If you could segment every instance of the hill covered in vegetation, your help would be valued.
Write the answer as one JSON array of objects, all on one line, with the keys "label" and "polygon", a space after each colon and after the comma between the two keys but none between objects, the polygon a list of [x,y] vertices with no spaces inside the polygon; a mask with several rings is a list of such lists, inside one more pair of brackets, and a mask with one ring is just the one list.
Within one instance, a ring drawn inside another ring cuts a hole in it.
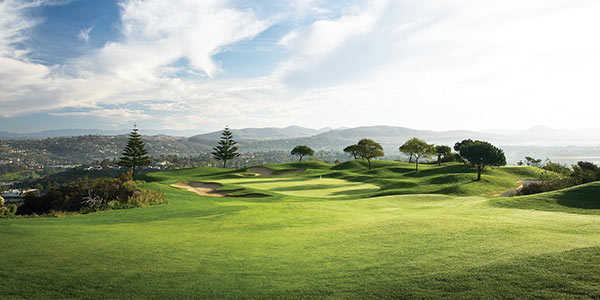
[{"label": "hill covered in vegetation", "polygon": [[144,174],[145,187],[162,191],[169,204],[125,210],[115,210],[75,217],[0,219],[0,249],[4,257],[0,275],[0,296],[27,298],[315,298],[490,298],[500,295],[511,298],[560,298],[595,297],[600,294],[600,221],[598,210],[598,182],[538,195],[507,198],[497,195],[520,185],[518,181],[541,178],[541,170],[530,167],[500,167],[488,169],[480,182],[474,181],[476,175],[462,164],[426,165],[417,173],[412,164],[377,160],[370,171],[361,160],[336,165],[317,162],[305,162],[237,169],[199,168]]}]

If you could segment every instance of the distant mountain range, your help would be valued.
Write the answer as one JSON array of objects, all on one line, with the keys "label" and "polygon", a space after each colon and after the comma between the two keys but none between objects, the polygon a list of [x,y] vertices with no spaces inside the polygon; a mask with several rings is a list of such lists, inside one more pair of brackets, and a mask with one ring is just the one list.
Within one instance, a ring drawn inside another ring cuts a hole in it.
[{"label": "distant mountain range", "polygon": [[[289,151],[296,145],[307,145],[316,150],[340,152],[347,146],[363,138],[370,138],[382,144],[387,155],[399,155],[398,147],[411,137],[418,137],[430,143],[453,146],[455,142],[468,138],[486,140],[503,147],[511,161],[522,159],[525,155],[535,155],[540,157],[573,156],[583,155],[591,157],[600,156],[600,130],[557,130],[545,127],[536,127],[526,130],[492,130],[484,132],[462,130],[436,131],[387,126],[376,126],[332,129],[326,128],[318,130],[295,126],[281,128],[249,128],[232,130],[242,152]],[[26,134],[19,134],[0,132],[0,156],[12,159],[33,159],[40,161],[54,161],[84,163],[92,160],[117,157],[127,139],[128,130],[57,130]],[[165,155],[192,156],[209,152],[221,135],[220,131],[186,137],[164,134],[172,131],[142,130],[149,151],[152,156]]]},{"label": "distant mountain range", "polygon": [[[283,128],[270,127],[266,128],[256,128],[232,129],[232,132],[238,141],[248,141],[271,140],[288,139],[308,137],[332,130],[331,128],[315,129],[306,128],[298,126],[291,126]],[[191,141],[209,141],[213,142],[220,137],[222,131],[211,132],[211,133],[196,135],[190,138]]]},{"label": "distant mountain range", "polygon": [[[306,128],[298,126],[291,126],[283,128],[270,127],[268,128],[256,128],[234,129],[232,131],[238,139],[245,140],[268,140],[305,137],[314,135],[331,130],[331,128],[315,129]],[[98,135],[111,136],[129,134],[129,129],[112,130],[94,129],[64,129],[62,130],[49,130],[27,133],[17,133],[0,131],[0,139],[40,139],[62,137],[71,137],[89,135]],[[183,137],[192,136],[192,140],[214,140],[220,136],[221,131],[195,135],[193,130],[168,130],[170,129],[160,130],[145,129],[140,131],[145,135],[166,135],[178,137]]]},{"label": "distant mountain range", "polygon": [[[453,144],[457,141],[467,138],[482,139],[502,145],[520,145],[555,146],[576,145],[581,146],[600,145],[600,130],[596,129],[574,130],[555,129],[539,126],[524,130],[495,130],[479,131],[457,130],[442,131],[420,130],[402,127],[384,126],[375,126],[332,129],[333,128],[314,129],[297,126],[280,127],[232,129],[234,136],[240,144],[251,147],[252,151],[271,150],[285,150],[294,144],[305,144],[320,149],[334,150],[363,138],[372,138],[385,145],[398,145],[412,137],[417,137],[436,144]],[[114,136],[128,134],[129,130],[71,129],[52,130],[29,133],[22,133],[0,132],[0,139],[7,140],[43,139],[61,137],[72,137],[88,135]],[[191,143],[212,146],[219,137],[222,131],[218,131],[202,134],[192,135],[188,138],[193,131],[171,130],[142,130],[140,132],[146,136],[154,136],[159,135],[170,136],[180,141],[186,140]]]}]

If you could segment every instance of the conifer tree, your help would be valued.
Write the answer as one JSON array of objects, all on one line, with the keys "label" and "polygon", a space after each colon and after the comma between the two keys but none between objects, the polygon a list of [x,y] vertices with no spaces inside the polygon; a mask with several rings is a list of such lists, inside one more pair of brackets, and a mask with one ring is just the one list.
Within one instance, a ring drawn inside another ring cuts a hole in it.
[{"label": "conifer tree", "polygon": [[125,148],[122,153],[120,160],[118,163],[120,166],[127,167],[131,168],[133,177],[135,175],[135,168],[141,166],[145,166],[149,164],[150,160],[145,149],[145,145],[141,138],[141,136],[138,132],[138,130],[134,124],[134,128],[129,136],[128,142]]},{"label": "conifer tree", "polygon": [[233,134],[227,126],[224,130],[218,143],[213,149],[212,155],[216,160],[223,161],[223,168],[226,168],[227,161],[235,158],[239,156],[237,144],[233,139]]}]

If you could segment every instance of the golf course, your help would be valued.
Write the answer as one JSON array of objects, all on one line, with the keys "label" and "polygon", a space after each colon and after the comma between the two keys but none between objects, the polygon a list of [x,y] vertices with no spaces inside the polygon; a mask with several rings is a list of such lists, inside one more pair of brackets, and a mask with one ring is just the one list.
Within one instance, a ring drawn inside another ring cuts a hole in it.
[{"label": "golf course", "polygon": [[163,191],[168,204],[137,208],[53,217],[24,217],[0,219],[0,298],[5,299],[249,299],[480,298],[600,298],[600,181],[542,194],[503,198],[502,193],[516,189],[521,181],[560,176],[534,167],[487,167],[479,182],[474,171],[461,163],[421,164],[417,173],[414,163],[374,160],[370,170],[364,160],[354,160],[335,165],[312,161],[241,169],[199,168],[147,173],[139,176],[145,187]]}]

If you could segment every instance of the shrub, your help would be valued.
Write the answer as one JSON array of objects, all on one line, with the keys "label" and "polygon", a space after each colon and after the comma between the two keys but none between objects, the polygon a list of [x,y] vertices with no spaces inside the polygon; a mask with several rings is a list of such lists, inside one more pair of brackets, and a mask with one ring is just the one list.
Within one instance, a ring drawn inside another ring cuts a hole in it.
[{"label": "shrub", "polygon": [[0,217],[14,217],[17,211],[17,205],[15,204],[8,204],[10,205],[0,207]]},{"label": "shrub", "polygon": [[573,165],[573,171],[572,176],[579,184],[591,182],[595,181],[600,180],[600,168],[592,163],[588,162],[584,162],[580,161],[575,165]]},{"label": "shrub", "polygon": [[542,169],[560,174],[564,176],[568,176],[572,174],[572,173],[571,169],[567,167],[560,164],[551,162],[552,161],[547,161],[543,167],[542,165]]},{"label": "shrub", "polygon": [[17,205],[15,204],[9,204],[7,207],[8,211],[8,215],[10,216],[14,216],[16,213],[18,209]]},{"label": "shrub", "polygon": [[162,192],[156,192],[149,190],[140,189],[135,181],[132,180],[130,172],[127,172],[116,178],[82,179],[66,184],[57,185],[53,186],[41,196],[33,195],[26,195],[23,206],[19,207],[18,213],[22,215],[34,214],[46,214],[52,211],[77,211],[81,213],[86,213],[110,209],[120,209],[138,206],[144,206],[165,203]]},{"label": "shrub", "polygon": [[518,195],[528,195],[546,192],[557,190],[577,185],[577,181],[575,179],[568,177],[563,178],[537,182],[524,185],[522,189],[518,191]]},{"label": "shrub", "polygon": [[166,203],[166,200],[164,199],[164,195],[162,191],[156,191],[149,189],[140,189],[142,190],[137,190],[128,198],[127,203],[134,207],[139,207],[152,205],[156,205]]}]

